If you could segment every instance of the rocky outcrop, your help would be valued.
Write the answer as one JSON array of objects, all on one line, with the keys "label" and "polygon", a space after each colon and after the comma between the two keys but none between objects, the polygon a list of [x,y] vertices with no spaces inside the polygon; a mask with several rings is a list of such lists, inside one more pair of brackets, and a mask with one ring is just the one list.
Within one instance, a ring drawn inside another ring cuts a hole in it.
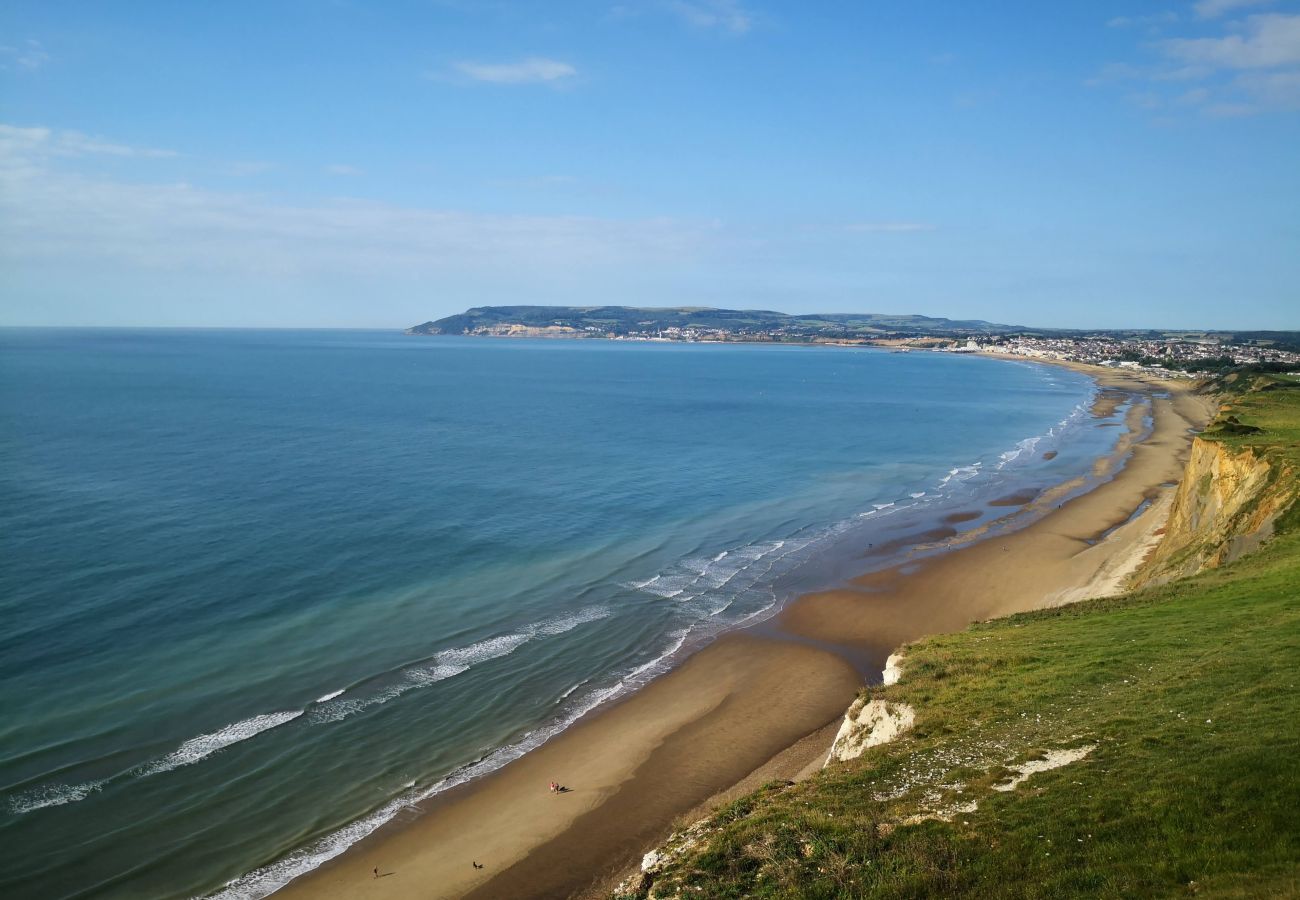
[{"label": "rocky outcrop", "polygon": [[1174,499],[1163,538],[1147,562],[1134,578],[1133,587],[1166,582],[1226,564],[1257,547],[1273,533],[1274,522],[1295,500],[1297,492],[1297,473],[1273,463],[1250,448],[1237,449],[1216,440],[1197,437],[1193,442],[1190,458]]},{"label": "rocky outcrop", "polygon": [[904,658],[902,652],[891,654],[887,659],[885,667],[882,673],[882,686],[889,686],[897,683],[901,677],[902,673],[902,665]]},{"label": "rocky outcrop", "polygon": [[646,898],[650,900],[676,895],[675,891],[660,894],[655,892],[654,885],[657,878],[667,867],[700,846],[709,836],[712,820],[703,819],[682,830],[676,831],[660,846],[644,854],[639,870],[623,879],[614,890],[614,896],[620,898]]},{"label": "rocky outcrop", "polygon": [[890,742],[913,725],[916,713],[911,706],[878,699],[867,701],[859,698],[849,709],[829,752],[826,765],[858,758],[868,748]]}]

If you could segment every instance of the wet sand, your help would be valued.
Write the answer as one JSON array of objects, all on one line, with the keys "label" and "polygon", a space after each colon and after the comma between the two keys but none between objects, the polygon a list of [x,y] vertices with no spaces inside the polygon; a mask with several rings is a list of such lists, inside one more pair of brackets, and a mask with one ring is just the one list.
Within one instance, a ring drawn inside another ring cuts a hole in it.
[{"label": "wet sand", "polygon": [[[1008,535],[994,535],[945,554],[862,576],[845,588],[800,597],[782,616],[783,625],[795,633],[891,649],[928,634],[958,629],[974,621],[1120,591],[1124,576],[1140,563],[1162,522],[1174,489],[1166,485],[1180,478],[1191,438],[1189,429],[1203,426],[1211,412],[1208,402],[1180,387],[1159,386],[1172,396],[1152,399],[1154,424],[1150,438],[1137,444],[1124,434],[1116,458],[1099,460],[1096,469],[1103,476],[1113,471],[1115,476],[1094,489],[1052,510],[1051,490],[1030,505],[1047,507],[1042,517],[1027,528]],[[1102,376],[1111,384],[1132,383],[1120,376]],[[1151,503],[1144,515],[1131,517],[1144,503]]]},{"label": "wet sand", "polygon": [[[577,725],[499,771],[427,802],[423,817],[384,829],[359,843],[336,862],[290,884],[277,897],[375,898],[514,897],[564,896],[592,885],[659,838],[674,818],[746,776],[791,745],[840,716],[860,686],[859,672],[835,654],[810,646],[735,633],[722,638],[628,699]],[[552,779],[570,789],[555,795],[547,788]],[[384,877],[372,877],[376,866]]]},{"label": "wet sand", "polygon": [[[1062,485],[1029,499],[1019,514],[1042,517],[1010,534],[987,533],[987,526],[956,535],[947,530],[930,535],[929,554],[889,569],[866,574],[843,588],[799,597],[775,620],[719,639],[643,689],[586,719],[500,771],[424,803],[421,815],[390,823],[333,862],[287,886],[277,897],[347,898],[542,897],[599,896],[680,820],[699,814],[770,779],[793,779],[819,768],[842,715],[862,683],[864,671],[878,673],[888,652],[922,636],[963,627],[972,621],[1117,591],[1157,535],[1190,443],[1190,430],[1208,420],[1210,405],[1181,386],[1087,368],[1105,387],[1147,391],[1155,428],[1144,442],[1125,432],[1114,457],[1098,460],[1093,471],[1104,483],[1067,503],[1063,499],[1080,485]],[[1127,419],[1129,429],[1140,428],[1146,407],[1136,406]],[[546,788],[553,779],[573,789],[557,797]],[[949,525],[980,518],[980,513],[953,513]],[[1150,509],[1134,519],[1133,513],[1150,500]]]},{"label": "wet sand", "polygon": [[1028,505],[1042,492],[1037,489],[1029,488],[989,501],[988,505],[991,507],[1015,507]]}]

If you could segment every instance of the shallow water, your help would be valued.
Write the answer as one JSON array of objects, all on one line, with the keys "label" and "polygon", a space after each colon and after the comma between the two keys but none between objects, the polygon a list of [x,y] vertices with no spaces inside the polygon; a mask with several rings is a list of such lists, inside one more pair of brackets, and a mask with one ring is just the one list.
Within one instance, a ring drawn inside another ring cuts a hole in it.
[{"label": "shallow water", "polygon": [[906,524],[918,527],[1001,496],[1082,474],[1118,433],[1085,420],[1093,384],[1070,370],[953,355],[828,348],[422,338],[379,332],[0,330],[0,523],[5,564],[0,576],[0,696],[6,712],[0,732],[0,890],[10,897],[199,896],[258,897],[341,850],[417,798],[501,765],[595,706],[644,682],[719,630],[764,617],[795,591],[861,567],[860,549]]}]

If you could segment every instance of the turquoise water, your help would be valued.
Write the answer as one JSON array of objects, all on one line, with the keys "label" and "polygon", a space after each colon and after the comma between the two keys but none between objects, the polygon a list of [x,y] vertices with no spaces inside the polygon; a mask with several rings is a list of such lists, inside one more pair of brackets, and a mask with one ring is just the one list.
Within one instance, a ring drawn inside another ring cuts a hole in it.
[{"label": "turquoise water", "polygon": [[1094,429],[1081,409],[1094,391],[1090,380],[1063,369],[953,355],[825,348],[417,338],[381,332],[0,330],[0,604],[6,625],[0,637],[0,891],[10,897],[260,897],[354,842],[410,802],[499,766],[597,706],[649,679],[720,630],[761,619],[798,588],[827,578],[867,541],[1028,483],[1048,483],[1083,472],[1117,429]]}]

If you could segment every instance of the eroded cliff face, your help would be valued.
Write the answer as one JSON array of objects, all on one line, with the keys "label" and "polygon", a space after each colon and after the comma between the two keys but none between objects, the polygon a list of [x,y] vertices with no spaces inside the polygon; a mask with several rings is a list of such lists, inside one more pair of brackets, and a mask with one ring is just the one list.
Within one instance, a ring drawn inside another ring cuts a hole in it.
[{"label": "eroded cliff face", "polygon": [[1134,577],[1131,587],[1163,583],[1223,565],[1258,547],[1262,542],[1272,535],[1275,520],[1296,499],[1296,473],[1264,458],[1249,448],[1235,449],[1219,441],[1195,438],[1186,470],[1177,491],[1162,540],[1150,558]]}]

